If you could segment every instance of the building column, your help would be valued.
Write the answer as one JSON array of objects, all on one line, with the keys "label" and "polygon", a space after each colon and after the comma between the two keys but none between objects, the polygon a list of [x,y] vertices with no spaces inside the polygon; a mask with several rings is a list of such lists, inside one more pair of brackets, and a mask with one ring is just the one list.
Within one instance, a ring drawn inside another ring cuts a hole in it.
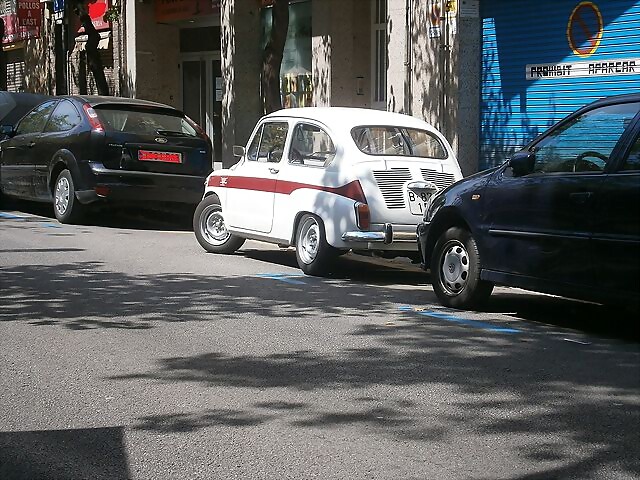
[{"label": "building column", "polygon": [[387,55],[388,59],[387,72],[387,110],[389,111],[410,114],[410,107],[406,104],[407,94],[406,86],[411,82],[407,75],[408,70],[411,66],[407,60],[407,21],[406,0],[388,0],[387,5]]},{"label": "building column", "polygon": [[331,19],[331,7],[328,8],[326,2],[312,1],[312,68],[313,90],[313,105],[320,107],[326,107],[331,105],[332,71],[332,42]]},{"label": "building column", "polygon": [[236,163],[237,159],[233,156],[232,151],[233,145],[245,145],[249,136],[261,114],[260,89],[261,45],[261,27],[259,2],[243,0],[222,0],[221,7],[221,66],[223,82],[222,115],[222,167],[226,168]]},{"label": "building column", "polygon": [[[435,0],[425,1],[405,0],[410,6],[411,17],[410,28],[412,76],[410,86],[412,110],[411,114],[432,124],[442,132],[453,147],[464,174],[468,175],[477,171],[479,166],[480,104],[480,75],[481,23],[477,10],[465,7],[464,11],[455,10],[447,12],[441,10],[442,2]],[[466,2],[477,6],[477,2]]]},{"label": "building column", "polygon": [[136,78],[137,66],[136,21],[136,0],[126,0],[124,7],[125,32],[124,53],[125,64],[123,76],[120,80],[122,84],[121,89],[121,95],[131,98],[136,98],[137,76]]},{"label": "building column", "polygon": [[337,106],[370,107],[370,53],[371,39],[370,0],[313,0],[312,5],[312,63],[314,98],[314,106]]}]

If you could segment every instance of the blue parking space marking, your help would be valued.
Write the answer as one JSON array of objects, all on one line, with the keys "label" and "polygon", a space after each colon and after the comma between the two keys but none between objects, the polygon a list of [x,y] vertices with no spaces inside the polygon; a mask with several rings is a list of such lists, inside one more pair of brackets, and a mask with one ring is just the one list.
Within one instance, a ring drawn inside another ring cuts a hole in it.
[{"label": "blue parking space marking", "polygon": [[414,312],[420,315],[439,319],[451,322],[491,331],[510,334],[521,333],[521,331],[514,328],[502,327],[482,321],[463,318],[445,311],[429,310],[417,310],[409,306],[400,306],[398,310],[406,312]]},{"label": "blue parking space marking", "polygon": [[16,220],[23,221],[32,222],[36,222],[40,224],[40,226],[48,228],[62,228],[62,225],[54,223],[47,222],[45,218],[37,217],[36,216],[20,215],[4,212],[0,212],[0,219]]},{"label": "blue parking space marking", "polygon": [[26,218],[22,216],[12,214],[4,212],[0,212],[0,218],[10,219],[15,220],[25,220]]},{"label": "blue parking space marking", "polygon": [[256,277],[269,279],[281,281],[289,284],[300,285],[305,285],[305,282],[296,279],[306,275],[290,274],[257,274]]}]

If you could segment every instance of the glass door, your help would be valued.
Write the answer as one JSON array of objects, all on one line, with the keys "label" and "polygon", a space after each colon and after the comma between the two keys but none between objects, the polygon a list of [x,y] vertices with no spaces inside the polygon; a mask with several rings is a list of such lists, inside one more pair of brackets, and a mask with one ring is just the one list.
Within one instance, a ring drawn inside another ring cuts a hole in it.
[{"label": "glass door", "polygon": [[[182,78],[182,110],[203,128],[211,140],[214,148],[214,163],[221,162],[221,137],[222,86],[220,54],[192,54],[183,56],[181,64]],[[216,167],[221,167],[220,163]]]}]

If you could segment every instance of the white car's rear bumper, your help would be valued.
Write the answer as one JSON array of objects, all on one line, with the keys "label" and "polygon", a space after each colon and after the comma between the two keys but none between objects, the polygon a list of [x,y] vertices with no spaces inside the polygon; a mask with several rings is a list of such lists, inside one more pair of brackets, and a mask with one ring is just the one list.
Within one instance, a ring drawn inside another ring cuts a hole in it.
[{"label": "white car's rear bumper", "polygon": [[413,247],[417,248],[417,240],[415,226],[411,225],[395,225],[386,223],[378,226],[373,225],[370,231],[354,231],[344,232],[341,237],[343,241],[347,242],[368,243],[381,243],[385,245],[398,244],[404,243],[407,244],[412,244]]}]

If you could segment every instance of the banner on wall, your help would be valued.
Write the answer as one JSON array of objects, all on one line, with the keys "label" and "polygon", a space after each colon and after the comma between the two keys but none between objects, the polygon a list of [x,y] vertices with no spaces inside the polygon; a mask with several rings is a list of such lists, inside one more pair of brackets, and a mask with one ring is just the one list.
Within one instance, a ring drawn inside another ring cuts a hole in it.
[{"label": "banner on wall", "polygon": [[218,14],[220,10],[220,6],[221,0],[155,0],[155,18],[157,23],[168,23],[183,20],[192,19],[199,16]]},{"label": "banner on wall", "polygon": [[5,25],[5,35],[2,40],[2,44],[8,44],[23,40],[40,37],[40,23],[36,26],[20,26],[19,18],[17,13],[9,13],[11,14],[2,15],[1,17]]}]

